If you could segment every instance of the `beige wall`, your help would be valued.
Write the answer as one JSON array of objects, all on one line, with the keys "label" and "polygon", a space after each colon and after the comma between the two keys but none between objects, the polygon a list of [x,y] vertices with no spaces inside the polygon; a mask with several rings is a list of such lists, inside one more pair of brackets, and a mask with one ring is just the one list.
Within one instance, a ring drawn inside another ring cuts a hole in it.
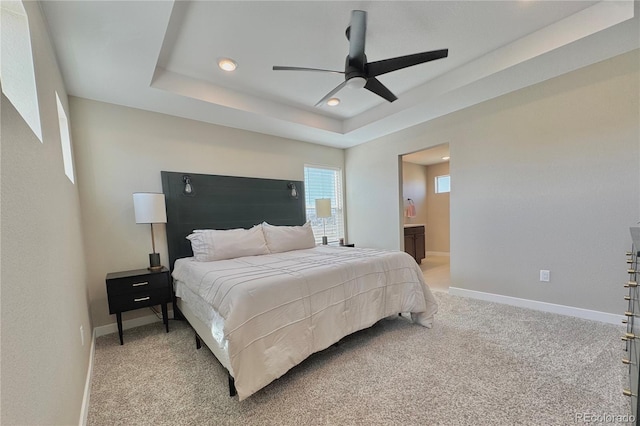
[{"label": "beige wall", "polygon": [[[451,214],[451,286],[619,314],[623,307],[620,296],[625,279],[623,257],[630,244],[628,227],[636,224],[640,217],[639,146],[639,54],[637,50],[481,104],[347,150],[345,156],[349,229],[349,237],[363,245],[396,249],[401,247],[401,191],[398,155],[449,142],[451,154],[451,175],[454,179],[450,200]],[[539,283],[539,269],[551,270],[551,283]]]},{"label": "beige wall", "polygon": [[[1,115],[1,201],[2,205],[1,232],[2,257],[1,264],[1,425],[79,424],[84,388],[89,362],[91,335],[81,228],[81,218],[78,191],[64,173],[55,94],[56,90],[67,108],[67,95],[52,51],[38,2],[23,2],[29,18],[42,125],[43,143],[37,138],[7,98],[2,96]],[[85,345],[81,344],[80,325],[84,330]]]},{"label": "beige wall", "polygon": [[449,162],[426,166],[426,185],[427,189],[426,216],[426,252],[450,253],[450,193],[435,193],[435,177],[449,174],[450,169]]},{"label": "beige wall", "polygon": [[[303,168],[306,163],[344,168],[344,151],[180,118],[78,98],[70,97],[73,121],[72,132],[76,145],[79,184],[84,222],[84,232],[92,316],[95,326],[115,323],[115,316],[109,315],[104,279],[108,272],[148,267],[148,253],[152,251],[149,225],[137,225],[134,218],[132,194],[139,191],[162,192],[160,171],[170,171],[297,180],[303,180]],[[168,261],[164,225],[154,226],[156,233],[156,247],[165,266]],[[124,320],[151,314],[147,309],[123,313]]]}]

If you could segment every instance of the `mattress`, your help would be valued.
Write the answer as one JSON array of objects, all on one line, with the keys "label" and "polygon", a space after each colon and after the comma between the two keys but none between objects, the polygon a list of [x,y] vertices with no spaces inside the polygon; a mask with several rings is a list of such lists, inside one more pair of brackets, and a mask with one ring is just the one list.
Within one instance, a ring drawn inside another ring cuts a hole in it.
[{"label": "mattress", "polygon": [[173,278],[178,282],[177,295],[183,298],[201,320],[210,326],[217,342],[226,350],[240,400],[246,398],[282,375],[313,353],[324,349],[351,333],[369,327],[382,318],[402,312],[411,314],[413,321],[425,327],[431,327],[438,306],[425,282],[421,270],[412,257],[403,252],[368,249],[320,246],[311,249],[209,262],[198,262],[191,258],[178,259],[174,265]]},{"label": "mattress", "polygon": [[208,331],[216,342],[217,346],[226,351],[228,348],[228,343],[224,335],[224,320],[215,310],[215,309],[202,298],[196,294],[184,283],[178,280],[174,280],[174,287],[175,295],[184,302],[188,304],[191,311],[206,326]]}]

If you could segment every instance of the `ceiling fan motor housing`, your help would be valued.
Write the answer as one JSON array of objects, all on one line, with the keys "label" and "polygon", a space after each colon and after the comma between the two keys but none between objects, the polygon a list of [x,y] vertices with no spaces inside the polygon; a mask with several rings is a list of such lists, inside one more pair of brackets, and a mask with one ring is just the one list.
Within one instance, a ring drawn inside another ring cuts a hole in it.
[{"label": "ceiling fan motor housing", "polygon": [[357,58],[351,58],[347,55],[345,62],[345,79],[347,82],[347,87],[352,88],[363,88],[367,81],[367,76],[365,70],[366,59],[366,55],[363,55],[363,62],[359,64]]}]

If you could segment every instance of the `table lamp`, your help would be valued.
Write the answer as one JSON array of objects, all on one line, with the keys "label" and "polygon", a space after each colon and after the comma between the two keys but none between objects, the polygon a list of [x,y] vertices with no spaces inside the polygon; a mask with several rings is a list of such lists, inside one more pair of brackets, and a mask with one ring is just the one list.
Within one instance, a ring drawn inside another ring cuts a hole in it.
[{"label": "table lamp", "polygon": [[315,200],[316,213],[316,217],[323,218],[324,230],[324,234],[322,238],[322,244],[327,245],[328,243],[326,233],[326,218],[330,217],[332,216],[331,207],[331,199],[325,198],[320,199]]},{"label": "table lamp", "polygon": [[149,253],[150,266],[147,268],[152,271],[160,270],[162,266],[160,262],[160,255],[155,250],[155,242],[153,228],[154,223],[167,223],[165,203],[165,196],[161,193],[133,193],[134,208],[136,223],[151,224],[151,229],[152,247],[153,253]]}]

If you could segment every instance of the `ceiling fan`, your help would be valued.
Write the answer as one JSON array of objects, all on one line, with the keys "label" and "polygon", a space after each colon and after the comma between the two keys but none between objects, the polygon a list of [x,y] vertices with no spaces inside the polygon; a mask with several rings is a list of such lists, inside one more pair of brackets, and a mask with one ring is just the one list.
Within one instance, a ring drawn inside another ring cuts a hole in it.
[{"label": "ceiling fan", "polygon": [[391,102],[395,101],[397,97],[375,77],[394,71],[427,62],[447,57],[448,49],[425,52],[372,62],[367,62],[365,51],[366,19],[367,12],[353,9],[350,26],[346,30],[346,36],[349,41],[349,53],[346,58],[345,71],[340,71],[312,68],[285,66],[273,66],[273,70],[327,72],[331,73],[344,74],[345,80],[316,103],[316,107],[322,105],[344,87],[357,88],[364,88]]}]

